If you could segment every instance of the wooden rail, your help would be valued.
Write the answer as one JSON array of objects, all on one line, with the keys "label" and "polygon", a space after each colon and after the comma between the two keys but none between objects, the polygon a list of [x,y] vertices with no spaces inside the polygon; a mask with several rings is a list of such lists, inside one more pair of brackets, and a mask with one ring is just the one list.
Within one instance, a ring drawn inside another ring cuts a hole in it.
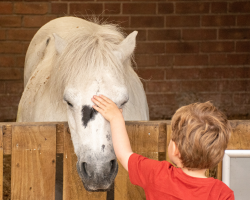
[{"label": "wooden rail", "polygon": [[[91,200],[102,200],[106,199],[106,192],[87,192],[84,188],[82,183],[77,173],[76,166],[77,158],[74,152],[68,125],[66,122],[48,122],[46,123],[0,123],[0,200],[3,200],[3,155],[11,155],[11,199],[18,199],[22,200],[31,199],[55,199],[56,154],[63,154],[63,200],[78,200],[82,199]],[[169,160],[167,154],[167,147],[170,140],[171,130],[170,121],[139,121],[135,122],[126,122],[126,126],[133,151],[147,157],[157,160]],[[119,200],[145,199],[145,197],[143,189],[130,183],[127,171],[119,164],[119,171],[115,180],[114,199]],[[250,149],[250,121],[231,121],[233,132],[227,149]],[[221,163],[217,168],[210,171],[210,175],[221,180]]]}]

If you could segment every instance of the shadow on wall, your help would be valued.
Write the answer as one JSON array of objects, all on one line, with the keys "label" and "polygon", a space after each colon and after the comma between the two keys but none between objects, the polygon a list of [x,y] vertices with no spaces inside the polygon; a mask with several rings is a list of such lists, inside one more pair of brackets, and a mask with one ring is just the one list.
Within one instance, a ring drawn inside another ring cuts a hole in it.
[{"label": "shadow on wall", "polygon": [[[181,93],[178,93],[173,95],[172,94],[173,98],[167,99],[163,101],[163,100],[161,100],[161,104],[163,102],[163,105],[151,106],[149,104],[150,112],[150,120],[171,120],[172,117],[176,111],[177,110],[181,107],[187,105],[197,102],[205,102],[210,101],[214,106],[218,108],[222,111],[227,115],[228,120],[245,120],[250,119],[250,110],[243,106],[234,106],[234,104],[231,100],[232,97],[227,94],[217,93],[212,94],[208,93],[185,92]],[[164,98],[164,96],[161,97]]]}]

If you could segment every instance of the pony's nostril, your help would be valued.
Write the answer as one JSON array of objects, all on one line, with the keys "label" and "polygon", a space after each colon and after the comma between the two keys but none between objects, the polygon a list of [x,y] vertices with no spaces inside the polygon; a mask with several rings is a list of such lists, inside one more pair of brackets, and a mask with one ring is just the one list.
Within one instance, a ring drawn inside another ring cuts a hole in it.
[{"label": "pony's nostril", "polygon": [[116,164],[116,160],[111,160],[110,163],[111,166],[110,171],[111,175],[115,170]]},{"label": "pony's nostril", "polygon": [[82,171],[85,176],[91,177],[91,176],[87,171],[87,164],[88,163],[85,162],[81,163],[81,167]]}]

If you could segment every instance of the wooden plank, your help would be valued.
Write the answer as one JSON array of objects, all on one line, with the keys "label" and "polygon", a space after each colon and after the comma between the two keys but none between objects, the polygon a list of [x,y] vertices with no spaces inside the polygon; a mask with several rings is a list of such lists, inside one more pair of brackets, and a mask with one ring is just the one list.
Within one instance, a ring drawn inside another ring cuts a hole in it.
[{"label": "wooden plank", "polygon": [[4,125],[2,126],[3,134],[3,151],[4,155],[9,155],[11,154],[12,138],[12,126],[10,125]]},{"label": "wooden plank", "polygon": [[0,126],[0,200],[4,199],[3,198],[3,135],[2,126]]},{"label": "wooden plank", "polygon": [[[145,121],[135,122],[126,122],[126,127],[130,141],[133,152],[140,154],[151,159],[159,160],[160,154],[159,150],[165,152],[166,146],[166,123],[161,122]],[[118,161],[119,165],[119,169],[118,174],[115,180],[115,200],[135,200],[146,199],[144,191],[141,187],[137,186],[131,184],[129,178],[128,173],[122,166]]]},{"label": "wooden plank", "polygon": [[14,199],[24,200],[43,199],[55,199],[55,180],[56,158],[56,126],[53,124],[49,125],[33,126],[12,125],[13,132],[12,133],[12,155],[11,178],[12,176],[11,185],[11,198]]},{"label": "wooden plank", "polygon": [[249,150],[250,148],[250,121],[248,120],[232,120],[234,121],[230,121],[233,131],[231,135],[227,149],[230,150]]},{"label": "wooden plank", "polygon": [[56,151],[58,153],[63,153],[63,145],[64,147],[63,138],[64,138],[63,131],[63,124],[66,122],[14,122],[2,123],[4,122],[0,123],[3,127],[3,142],[4,146],[3,147],[4,155],[11,155],[11,151],[12,133],[12,125],[33,126],[36,125],[44,126],[51,125],[56,125],[57,130]]},{"label": "wooden plank", "polygon": [[[64,147],[64,123],[59,123],[57,124],[56,125],[56,152],[59,153],[63,153]],[[66,122],[65,124],[67,124]]]},{"label": "wooden plank", "polygon": [[222,181],[222,161],[218,164],[217,169],[216,178]]},{"label": "wooden plank", "polygon": [[77,157],[75,153],[74,152],[73,144],[72,144],[70,132],[68,127],[66,123],[65,125],[64,130],[64,151],[63,172],[63,200],[105,200],[106,198],[106,192],[90,192],[86,191],[80,178],[77,172],[76,165],[77,161]]},{"label": "wooden plank", "polygon": [[166,160],[169,162],[171,162],[168,155],[168,148],[171,138],[172,129],[170,124],[168,124],[167,127],[167,132],[166,147]]}]

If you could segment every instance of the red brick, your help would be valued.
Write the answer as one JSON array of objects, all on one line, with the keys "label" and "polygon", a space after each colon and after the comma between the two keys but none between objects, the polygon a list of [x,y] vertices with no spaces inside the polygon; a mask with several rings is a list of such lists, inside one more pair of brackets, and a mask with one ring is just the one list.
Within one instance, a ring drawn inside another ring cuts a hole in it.
[{"label": "red brick", "polygon": [[174,12],[174,7],[173,3],[158,3],[158,14],[169,14]]},{"label": "red brick", "polygon": [[250,104],[250,93],[240,93],[238,94],[234,94],[234,103],[240,105],[246,105]]},{"label": "red brick", "polygon": [[1,2],[0,5],[0,14],[12,14],[13,8],[13,4],[9,2]]},{"label": "red brick", "polygon": [[103,20],[104,21],[106,21],[108,23],[113,23],[118,24],[123,27],[129,27],[130,25],[129,20],[130,22],[129,17],[130,16],[111,16],[105,17],[104,15]]},{"label": "red brick", "polygon": [[165,53],[165,44],[161,43],[138,43],[135,51],[137,55],[138,54],[156,54]]},{"label": "red brick", "polygon": [[154,3],[123,3],[123,7],[122,12],[124,14],[156,14],[156,4]]},{"label": "red brick", "polygon": [[181,36],[181,34],[180,30],[148,30],[148,40],[160,41],[161,40],[180,40]]},{"label": "red brick", "polygon": [[200,25],[200,16],[166,16],[166,26],[169,27],[199,27]]},{"label": "red brick", "polygon": [[163,67],[169,66],[173,66],[174,61],[174,57],[169,55],[159,55],[158,58],[158,66],[165,66]]},{"label": "red brick", "polygon": [[221,105],[225,106],[226,105],[232,105],[233,99],[232,94],[215,93],[200,93],[199,96],[199,101],[201,102],[205,102],[209,101],[213,103],[216,107],[219,107]]},{"label": "red brick", "polygon": [[204,66],[208,65],[208,56],[206,55],[176,55],[175,58],[175,66]]},{"label": "red brick", "polygon": [[0,30],[0,40],[5,40],[5,34],[6,36],[5,31],[5,30]]},{"label": "red brick", "polygon": [[23,53],[23,45],[19,42],[0,42],[0,53]]},{"label": "red brick", "polygon": [[51,3],[51,13],[54,14],[64,14],[62,15],[68,14],[68,4],[66,3]]},{"label": "red brick", "polygon": [[217,85],[218,84],[214,81],[210,81],[199,80],[195,81],[181,81],[181,91],[184,92],[201,92],[216,91]]},{"label": "red brick", "polygon": [[221,110],[226,114],[229,120],[237,120],[241,119],[242,120],[249,119],[250,115],[250,106],[244,105],[245,106],[241,105],[235,105],[233,106],[221,106],[220,109]]},{"label": "red brick", "polygon": [[180,91],[180,88],[181,86],[179,81],[164,81],[158,82],[150,81],[146,83],[146,92],[152,93],[169,92],[176,92]]},{"label": "red brick", "polygon": [[236,16],[228,15],[214,15],[210,16],[202,16],[202,26],[221,26],[219,27],[224,26],[234,26],[236,23]]},{"label": "red brick", "polygon": [[172,80],[170,79],[175,80],[175,79],[177,80],[182,79],[186,80],[193,79],[200,79],[200,69],[198,68],[176,68],[174,69],[165,69],[166,77],[167,80]]},{"label": "red brick", "polygon": [[0,80],[16,80],[21,79],[23,75],[21,71],[19,69],[11,68],[9,69],[0,69]]},{"label": "red brick", "polygon": [[[137,32],[138,30],[138,33],[136,37],[136,41],[146,41],[147,38],[146,37],[147,31],[143,29],[136,29]],[[134,31],[135,29],[125,29],[126,34],[128,35]]]},{"label": "red brick", "polygon": [[105,14],[121,14],[121,4],[119,3],[105,3],[104,6]]},{"label": "red brick", "polygon": [[0,96],[1,107],[2,106],[7,107],[14,106],[18,106],[20,99],[21,98],[19,94],[18,96],[16,95],[11,96],[9,95],[7,96]]},{"label": "red brick", "polygon": [[199,77],[202,79],[230,79],[235,78],[233,79],[240,78],[249,78],[250,76],[250,68],[246,67],[230,67],[232,68],[226,67],[221,67],[219,68],[208,68],[200,69],[200,73]]},{"label": "red brick", "polygon": [[248,28],[249,29],[245,28],[247,29],[220,29],[219,32],[219,39],[250,39],[250,29]]},{"label": "red brick", "polygon": [[5,82],[5,89],[7,94],[22,94],[22,93],[24,89],[24,85],[23,81],[21,82],[16,82],[10,81],[12,82]]},{"label": "red brick", "polygon": [[235,2],[229,3],[229,12],[238,13],[249,13],[250,11],[250,3],[249,1],[245,1],[243,2]]},{"label": "red brick", "polygon": [[228,64],[231,65],[249,65],[250,63],[250,55],[249,53],[247,54],[235,54],[228,56]]},{"label": "red brick", "polygon": [[250,41],[246,41],[242,42],[243,41],[237,41],[236,44],[236,52],[249,52],[250,42]]},{"label": "red brick", "polygon": [[227,65],[228,61],[228,55],[226,54],[211,54],[209,55],[210,59],[209,57],[210,63],[210,65]]},{"label": "red brick", "polygon": [[238,16],[237,17],[237,26],[250,26],[250,19],[249,21],[250,15],[240,15]]},{"label": "red brick", "polygon": [[234,42],[204,42],[200,44],[201,46],[200,45],[201,49],[201,52],[230,52],[234,51]]},{"label": "red brick", "polygon": [[5,92],[5,86],[4,82],[0,82],[0,94],[4,94]]},{"label": "red brick", "polygon": [[196,13],[208,13],[209,11],[209,3],[199,2],[195,2],[189,3],[191,2],[186,2],[184,3],[176,3],[176,8],[175,12],[179,14],[182,13],[180,14],[189,13],[193,14]]},{"label": "red brick", "polygon": [[13,109],[13,107],[0,107],[0,120],[3,121],[12,121],[14,122],[16,118],[17,113],[17,109]]},{"label": "red brick", "polygon": [[16,67],[24,68],[25,58],[25,56],[17,56],[16,59]]},{"label": "red brick", "polygon": [[215,40],[217,36],[217,30],[215,29],[183,29],[182,32],[182,39],[187,40]]},{"label": "red brick", "polygon": [[7,35],[7,39],[10,40],[15,40],[24,41],[22,40],[30,41],[33,37],[37,31],[38,30],[32,30],[34,29],[30,30],[18,29],[14,29],[12,30],[8,30]]},{"label": "red brick", "polygon": [[240,78],[249,78],[250,76],[250,68],[246,67],[222,67],[218,68],[183,68],[165,69],[166,77],[167,80],[174,79],[178,80],[181,79],[185,80],[196,79],[230,79],[235,78],[233,79]]},{"label": "red brick", "polygon": [[48,13],[49,7],[48,3],[23,3],[19,2],[14,4],[14,13],[21,14],[44,14]]},{"label": "red brick", "polygon": [[70,14],[80,14],[84,15],[89,14],[101,14],[103,11],[103,4],[101,3],[71,3],[70,6]]},{"label": "red brick", "polygon": [[166,43],[166,52],[169,53],[198,53],[199,51],[199,44],[194,42],[177,42],[179,43],[175,42],[177,43]]},{"label": "red brick", "polygon": [[140,54],[135,56],[135,60],[137,64],[138,67],[151,66],[155,66],[157,62],[157,56],[153,55],[148,55]]},{"label": "red brick", "polygon": [[177,108],[178,107],[168,106],[164,106],[160,105],[162,106],[149,106],[150,120],[170,120],[175,112]]},{"label": "red brick", "polygon": [[176,102],[175,98],[175,94],[147,94],[147,99],[148,105],[174,105]]},{"label": "red brick", "polygon": [[23,21],[23,26],[26,27],[40,27],[44,25],[50,21],[56,18],[56,16],[24,16]]},{"label": "red brick", "polygon": [[8,56],[0,55],[0,67],[14,67],[15,65],[15,57],[11,56]]},{"label": "red brick", "polygon": [[[52,0],[25,0],[27,2],[51,2]],[[60,1],[58,0],[54,0],[52,1]],[[18,1],[22,1],[20,0],[15,0]]]},{"label": "red brick", "polygon": [[164,17],[162,16],[132,16],[131,19],[131,27],[151,27],[149,28],[158,27],[164,27]]},{"label": "red brick", "polygon": [[28,49],[30,42],[23,42],[23,52],[26,53]]},{"label": "red brick", "polygon": [[1,16],[0,19],[0,27],[20,27],[21,25],[21,16]]},{"label": "red brick", "polygon": [[[129,1],[136,2],[147,1],[151,1],[152,3],[152,1],[156,2],[163,1],[167,1],[165,0],[131,0]],[[99,0],[99,1],[100,1],[101,0]]]},{"label": "red brick", "polygon": [[[117,0],[96,0],[99,1],[104,1],[102,2],[109,1],[113,1],[117,2]],[[122,0],[125,1],[131,1],[129,0]],[[66,1],[67,1],[68,0],[66,0]],[[93,0],[93,1],[94,1],[95,0]]]},{"label": "red brick", "polygon": [[163,80],[164,78],[164,70],[162,69],[138,69],[136,70],[135,70],[139,77],[140,77],[146,80]]},{"label": "red brick", "polygon": [[218,86],[218,91],[223,92],[237,92],[237,91],[239,92],[250,91],[250,80],[221,80],[217,82]]},{"label": "red brick", "polygon": [[214,13],[227,13],[227,2],[212,2],[211,5],[211,12]]}]

